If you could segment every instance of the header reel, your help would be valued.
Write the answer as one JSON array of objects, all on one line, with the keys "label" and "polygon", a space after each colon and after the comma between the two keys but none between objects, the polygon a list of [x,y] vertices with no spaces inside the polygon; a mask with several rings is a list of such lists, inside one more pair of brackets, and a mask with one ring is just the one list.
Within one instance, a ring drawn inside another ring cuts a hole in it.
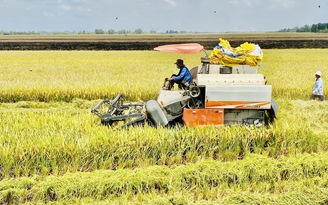
[{"label": "header reel", "polygon": [[[204,106],[204,103],[200,100],[198,98],[200,94],[200,89],[196,86],[189,86],[191,87],[187,90],[182,91],[181,97],[177,100],[164,105],[160,105],[160,103],[155,100],[150,100],[146,102],[142,101],[134,103],[130,102],[128,103],[124,103],[124,98],[122,94],[119,94],[112,100],[105,99],[100,101],[95,107],[91,109],[91,112],[96,115],[100,118],[103,125],[107,125],[113,127],[118,127],[122,128],[128,126],[140,125],[141,124],[148,123],[152,125],[159,126],[157,125],[165,126],[171,122],[181,120],[184,108],[199,108]],[[173,91],[167,91],[170,92],[175,92]]]}]

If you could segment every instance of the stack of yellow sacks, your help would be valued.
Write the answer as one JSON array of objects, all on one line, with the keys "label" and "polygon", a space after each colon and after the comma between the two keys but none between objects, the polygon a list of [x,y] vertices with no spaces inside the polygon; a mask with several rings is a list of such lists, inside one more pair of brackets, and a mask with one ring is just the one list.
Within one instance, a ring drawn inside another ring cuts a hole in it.
[{"label": "stack of yellow sacks", "polygon": [[233,48],[231,47],[229,42],[226,40],[220,38],[219,40],[220,40],[219,44],[213,50],[210,55],[210,62],[213,64],[219,64],[228,66],[239,65],[244,65],[244,64],[252,66],[257,66],[261,61],[263,57],[263,54],[261,49],[259,45],[246,42],[242,44],[238,47],[237,48]]}]

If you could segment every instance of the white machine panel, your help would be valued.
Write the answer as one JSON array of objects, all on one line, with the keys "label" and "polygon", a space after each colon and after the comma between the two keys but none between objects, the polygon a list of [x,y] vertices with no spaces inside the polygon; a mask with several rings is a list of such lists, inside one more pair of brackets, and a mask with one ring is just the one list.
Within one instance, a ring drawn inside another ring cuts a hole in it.
[{"label": "white machine panel", "polygon": [[199,85],[220,85],[224,84],[233,85],[265,85],[265,80],[263,75],[261,74],[198,74],[197,83]]},{"label": "white machine panel", "polygon": [[250,109],[270,109],[271,103],[271,97],[272,89],[271,85],[206,85],[206,107],[217,108],[238,108],[243,109],[241,108]]},{"label": "white machine panel", "polygon": [[183,90],[163,90],[161,89],[158,96],[157,102],[162,106],[166,106],[175,102],[179,102],[183,100],[188,99],[188,96],[185,96],[183,95],[185,91]]}]

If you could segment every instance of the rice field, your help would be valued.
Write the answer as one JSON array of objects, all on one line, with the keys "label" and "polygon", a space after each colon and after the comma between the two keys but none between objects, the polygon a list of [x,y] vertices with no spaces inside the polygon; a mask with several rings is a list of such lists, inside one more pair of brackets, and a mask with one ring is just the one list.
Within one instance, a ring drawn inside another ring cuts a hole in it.
[{"label": "rice field", "polygon": [[[150,51],[0,51],[0,204],[261,204],[328,204],[328,157],[327,153],[328,147],[328,102],[309,101],[314,79],[314,71],[321,70],[325,84],[328,65],[328,49],[297,49],[275,50],[264,50],[264,58],[259,72],[264,74],[269,84],[273,85],[273,97],[278,101],[280,108],[276,123],[268,128],[226,127],[219,129],[213,127],[191,128],[184,127],[168,128],[137,127],[120,130],[116,130],[100,125],[100,120],[89,111],[102,98],[112,98],[121,93],[130,101],[156,99],[165,77],[177,72],[173,64],[177,58],[182,58],[190,69],[200,63],[200,58],[205,54],[188,55]],[[328,94],[325,89],[326,99]]]}]

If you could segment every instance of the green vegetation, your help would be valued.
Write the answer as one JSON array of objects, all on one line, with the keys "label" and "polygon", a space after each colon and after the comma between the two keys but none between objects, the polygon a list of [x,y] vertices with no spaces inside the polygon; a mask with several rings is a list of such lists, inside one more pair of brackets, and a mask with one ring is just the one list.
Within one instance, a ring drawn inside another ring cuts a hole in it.
[{"label": "green vegetation", "polygon": [[279,32],[306,32],[323,33],[328,33],[328,23],[316,23],[318,24],[306,25],[305,25],[301,27],[295,27],[291,29],[290,28],[286,29],[287,28],[279,30]]},{"label": "green vegetation", "polygon": [[264,50],[264,59],[260,71],[273,87],[273,94],[280,106],[276,123],[268,128],[226,127],[219,129],[213,127],[191,128],[186,127],[166,128],[139,127],[117,130],[100,125],[100,120],[90,113],[90,109],[103,97],[113,98],[117,93],[123,93],[129,101],[155,99],[165,77],[177,71],[172,64],[178,58],[183,58],[189,68],[199,64],[199,59],[204,54],[192,55],[184,55],[145,51],[1,51],[0,98],[0,204],[201,204],[325,204],[328,200],[327,184],[328,180],[328,132],[327,114],[328,102],[308,101],[314,81],[314,71],[321,70],[325,81],[327,62],[325,58],[328,50],[318,49],[301,49],[299,50]]}]

